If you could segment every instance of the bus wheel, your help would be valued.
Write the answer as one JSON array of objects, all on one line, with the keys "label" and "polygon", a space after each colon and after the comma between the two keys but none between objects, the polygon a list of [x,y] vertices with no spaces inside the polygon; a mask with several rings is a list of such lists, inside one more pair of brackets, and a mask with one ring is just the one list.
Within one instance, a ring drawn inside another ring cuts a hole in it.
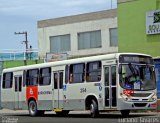
[{"label": "bus wheel", "polygon": [[122,116],[123,117],[128,117],[129,116],[130,110],[122,110],[120,111]]},{"label": "bus wheel", "polygon": [[38,115],[37,105],[35,101],[33,100],[32,99],[29,103],[29,112],[30,116],[34,116]]},{"label": "bus wheel", "polygon": [[92,118],[94,118],[98,116],[99,115],[98,106],[95,100],[92,100],[90,106],[90,114]]}]

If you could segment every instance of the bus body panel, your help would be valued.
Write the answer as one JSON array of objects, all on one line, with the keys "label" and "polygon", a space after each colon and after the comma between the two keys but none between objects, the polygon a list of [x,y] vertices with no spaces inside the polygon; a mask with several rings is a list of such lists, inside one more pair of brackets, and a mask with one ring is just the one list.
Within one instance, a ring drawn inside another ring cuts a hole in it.
[{"label": "bus body panel", "polygon": [[14,109],[15,105],[15,100],[14,89],[12,88],[8,89],[3,89],[2,93],[1,91],[1,97],[2,95],[1,100],[2,108]]},{"label": "bus body panel", "polygon": [[53,89],[52,85],[51,83],[51,85],[41,86],[38,87],[38,110],[52,110],[53,108],[53,101],[51,100],[53,100],[52,96],[53,94],[52,87]]},{"label": "bus body panel", "polygon": [[89,83],[85,83],[84,82],[82,87],[81,84],[83,83],[68,84],[65,85],[64,95],[65,97],[65,105],[64,109],[69,110],[85,110],[85,102],[87,97],[90,96],[94,96],[97,100],[98,102],[99,98],[99,94],[100,95],[102,99],[102,90],[103,89],[99,90],[99,85],[101,85],[101,82],[91,82]]}]

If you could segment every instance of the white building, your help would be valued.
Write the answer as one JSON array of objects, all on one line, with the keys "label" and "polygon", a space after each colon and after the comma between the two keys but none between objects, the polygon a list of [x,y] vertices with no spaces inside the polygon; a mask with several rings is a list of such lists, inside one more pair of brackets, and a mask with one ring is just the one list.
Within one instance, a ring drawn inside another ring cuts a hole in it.
[{"label": "white building", "polygon": [[116,8],[111,10],[107,10],[96,12],[77,15],[64,17],[52,19],[38,21],[38,44],[39,54],[40,58],[44,58],[46,57],[46,53],[66,53],[71,57],[80,57],[90,55],[95,55],[109,53],[118,52],[118,48],[117,27],[117,12]]}]

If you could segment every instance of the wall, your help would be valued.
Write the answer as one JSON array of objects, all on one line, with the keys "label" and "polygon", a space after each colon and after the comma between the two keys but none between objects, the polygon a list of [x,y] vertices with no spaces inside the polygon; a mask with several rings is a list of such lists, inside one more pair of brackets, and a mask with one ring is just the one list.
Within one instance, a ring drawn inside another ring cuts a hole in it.
[{"label": "wall", "polygon": [[146,35],[146,12],[158,9],[160,9],[160,7],[159,0],[132,0],[126,1],[128,0],[123,0],[123,1],[118,3],[118,28],[119,48],[119,52],[137,52],[149,54],[153,56],[160,56],[160,50],[159,52],[160,46],[160,34],[150,35]]},{"label": "wall", "polygon": [[[109,33],[109,28],[117,28],[117,18],[115,15],[115,11],[117,10],[111,10],[111,12],[100,12],[88,14],[78,15],[69,17],[65,17],[51,20],[41,21],[38,22],[38,41],[39,51],[39,55],[41,58],[45,57],[46,53],[49,52],[50,52],[50,42],[49,38],[50,36],[54,36],[61,35],[70,34],[71,38],[71,51],[68,51],[69,56],[75,56],[92,55],[96,54],[109,53],[116,52],[118,51],[118,47],[109,47],[110,38]],[[81,32],[94,31],[96,30],[101,30],[102,48],[97,48],[81,50],[78,50],[78,40],[77,33]],[[112,13],[114,13],[114,16],[112,16]],[[104,18],[106,17],[104,16],[110,16],[108,17]],[[57,23],[55,24],[51,25],[53,24],[51,23]],[[59,23],[58,21],[59,19]]]}]

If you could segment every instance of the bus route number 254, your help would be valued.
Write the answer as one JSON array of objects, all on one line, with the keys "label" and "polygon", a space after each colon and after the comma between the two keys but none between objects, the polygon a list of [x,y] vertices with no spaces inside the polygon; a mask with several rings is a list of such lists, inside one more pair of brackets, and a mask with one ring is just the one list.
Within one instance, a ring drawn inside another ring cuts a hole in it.
[{"label": "bus route number 254", "polygon": [[80,88],[80,93],[84,93],[88,91],[87,90],[86,88]]}]

